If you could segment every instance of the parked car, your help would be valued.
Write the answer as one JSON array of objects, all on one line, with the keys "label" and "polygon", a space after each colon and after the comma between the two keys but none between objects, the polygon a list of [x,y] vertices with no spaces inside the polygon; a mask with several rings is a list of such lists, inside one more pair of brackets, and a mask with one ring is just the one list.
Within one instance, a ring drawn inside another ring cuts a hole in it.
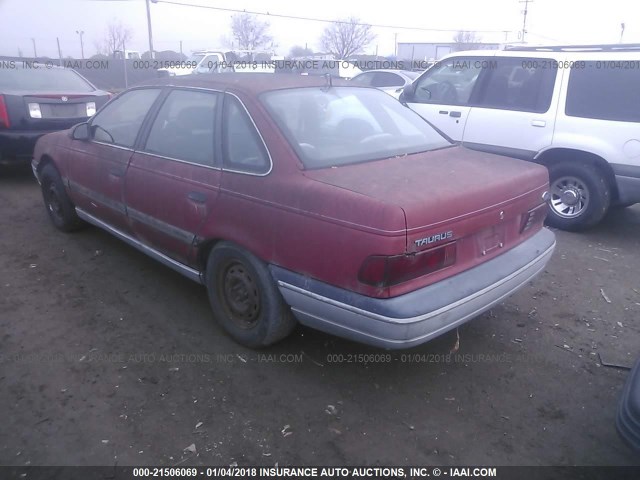
[{"label": "parked car", "polygon": [[233,50],[229,51],[213,50],[206,50],[202,51],[196,51],[188,60],[175,62],[175,66],[158,69],[158,77],[175,76],[180,76],[192,74],[225,73],[274,73],[275,69],[275,62],[284,58],[280,56],[276,56],[273,52],[256,50]]},{"label": "parked car", "polygon": [[446,57],[406,88],[401,96],[402,101],[457,142],[474,149],[528,160],[548,166],[551,184],[548,223],[555,227],[568,230],[578,230],[595,225],[603,218],[610,206],[625,206],[640,202],[640,67],[640,45],[617,45],[605,46],[515,47],[497,51],[460,52]]},{"label": "parked car", "polygon": [[64,132],[47,135],[38,141],[32,166],[53,224],[62,231],[73,231],[85,221],[106,230],[173,269],[206,286],[215,317],[236,341],[252,347],[268,345],[290,334],[295,322],[365,343],[390,348],[409,347],[427,341],[473,318],[521,287],[544,268],[555,247],[555,235],[543,227],[548,179],[546,169],[534,164],[455,147],[413,112],[378,89],[354,86],[349,82],[313,76],[254,74],[225,74],[187,77],[132,88],[116,97],[90,120]]},{"label": "parked car", "polygon": [[38,138],[46,133],[66,129],[91,117],[110,97],[109,93],[98,89],[74,70],[37,63],[29,64],[13,60],[0,61],[4,63],[0,69],[0,164],[7,164],[31,160],[35,143]]},{"label": "parked car", "polygon": [[640,357],[636,362],[628,377],[623,390],[618,407],[616,419],[616,423],[617,429],[620,435],[628,444],[633,449],[640,452]]},{"label": "parked car", "polygon": [[355,76],[350,80],[355,84],[363,86],[372,86],[378,88],[396,98],[401,94],[405,86],[411,84],[421,73],[408,70],[379,69],[366,71]]}]

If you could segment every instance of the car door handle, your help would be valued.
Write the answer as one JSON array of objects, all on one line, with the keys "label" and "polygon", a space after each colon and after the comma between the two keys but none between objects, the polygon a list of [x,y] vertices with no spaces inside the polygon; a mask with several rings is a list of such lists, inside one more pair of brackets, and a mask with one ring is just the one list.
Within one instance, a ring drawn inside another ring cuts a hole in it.
[{"label": "car door handle", "polygon": [[545,127],[546,125],[546,121],[542,120],[532,120],[531,125],[535,127]]},{"label": "car door handle", "polygon": [[117,177],[123,177],[126,171],[126,167],[125,169],[117,168],[111,168],[109,171],[110,174]]},{"label": "car door handle", "polygon": [[438,112],[440,113],[438,114],[446,115],[450,113],[447,111],[442,110]]},{"label": "car door handle", "polygon": [[461,112],[457,111],[451,111],[448,115],[454,118],[460,118],[461,116]]},{"label": "car door handle", "polygon": [[205,203],[207,199],[207,197],[204,193],[195,191],[191,191],[193,192],[189,192],[187,196],[189,200],[190,200],[196,203]]}]

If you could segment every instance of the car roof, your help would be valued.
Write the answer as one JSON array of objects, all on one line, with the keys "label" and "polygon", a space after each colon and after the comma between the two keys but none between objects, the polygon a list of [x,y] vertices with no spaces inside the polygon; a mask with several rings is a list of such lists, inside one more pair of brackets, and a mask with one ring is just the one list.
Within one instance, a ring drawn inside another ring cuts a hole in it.
[{"label": "car roof", "polygon": [[[178,86],[204,88],[217,90],[237,92],[256,96],[264,92],[285,89],[308,87],[323,87],[328,85],[328,78],[324,75],[304,75],[268,73],[215,73],[211,74],[188,75],[176,77],[165,77],[139,83],[135,86],[154,85]],[[331,78],[331,85],[354,87],[352,83],[341,79]]]}]

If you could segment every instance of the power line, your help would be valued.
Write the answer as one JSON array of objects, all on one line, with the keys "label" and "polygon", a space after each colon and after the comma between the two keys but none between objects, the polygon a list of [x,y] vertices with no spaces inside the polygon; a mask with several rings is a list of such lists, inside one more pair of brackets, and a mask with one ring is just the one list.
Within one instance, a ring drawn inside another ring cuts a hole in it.
[{"label": "power line", "polygon": [[[152,3],[161,3],[207,9],[237,13],[244,13],[263,16],[279,18],[312,21],[324,23],[352,24],[352,22],[343,20],[336,20],[312,17],[289,15],[275,13],[236,9],[203,5],[184,3],[167,0],[156,0]],[[384,28],[419,31],[440,32],[457,32],[461,29],[439,29],[396,25],[380,24],[374,24],[355,22],[355,25],[369,26],[379,28]],[[505,33],[504,29],[500,30],[472,30],[479,33]]]}]

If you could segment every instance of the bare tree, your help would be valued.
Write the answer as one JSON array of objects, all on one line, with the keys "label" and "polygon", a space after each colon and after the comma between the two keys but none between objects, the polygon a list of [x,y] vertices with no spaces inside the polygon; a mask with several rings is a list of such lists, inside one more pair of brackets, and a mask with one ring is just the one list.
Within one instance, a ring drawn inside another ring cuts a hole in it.
[{"label": "bare tree", "polygon": [[472,31],[458,31],[453,38],[454,43],[453,46],[454,51],[472,50],[481,49],[482,47],[481,43],[482,39],[478,36],[476,32]]},{"label": "bare tree", "polygon": [[268,32],[270,26],[268,22],[260,21],[255,14],[242,13],[232,16],[231,25],[232,35],[236,42],[238,49],[247,50],[255,50],[265,47],[273,42],[273,37]]},{"label": "bare tree", "polygon": [[94,44],[98,54],[112,56],[115,51],[124,50],[128,42],[132,39],[133,35],[132,30],[120,21],[113,19],[107,26],[103,40]]},{"label": "bare tree", "polygon": [[354,17],[353,17],[333,23],[325,29],[320,41],[323,50],[334,55],[338,59],[346,59],[352,55],[360,53],[375,39],[375,35],[371,30],[371,26],[366,24],[362,24],[358,18]]}]

